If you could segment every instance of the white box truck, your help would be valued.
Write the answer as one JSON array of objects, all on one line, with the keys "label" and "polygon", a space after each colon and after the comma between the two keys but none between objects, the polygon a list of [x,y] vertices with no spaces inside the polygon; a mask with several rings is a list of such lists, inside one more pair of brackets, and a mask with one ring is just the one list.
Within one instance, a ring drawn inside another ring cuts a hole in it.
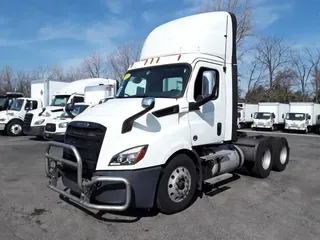
[{"label": "white box truck", "polygon": [[[157,27],[146,37],[139,60],[130,65],[124,77],[116,97],[85,111],[68,123],[64,143],[50,141],[45,153],[45,169],[49,182],[48,187],[73,202],[89,209],[105,211],[124,211],[129,208],[158,208],[163,214],[173,214],[185,209],[199,196],[203,193],[203,187],[208,180],[225,178],[232,172],[244,166],[256,177],[264,178],[269,176],[271,169],[282,172],[288,163],[290,150],[286,138],[282,137],[260,136],[250,137],[237,131],[238,85],[237,73],[236,34],[237,25],[235,15],[223,11],[199,14],[174,20]],[[51,154],[51,147],[62,148],[63,152],[61,158]],[[62,190],[58,185],[60,179],[64,186]]]},{"label": "white box truck", "polygon": [[46,80],[33,80],[31,83],[31,97],[34,98],[38,98],[42,100],[43,102],[44,107],[45,107],[49,106],[52,101],[54,97],[54,93],[60,90],[64,87],[70,83],[67,82],[54,80],[50,80],[44,79]]},{"label": "white box truck", "polygon": [[302,131],[305,133],[312,132],[310,131],[316,130],[317,126],[320,125],[320,104],[315,103],[311,102],[291,102],[289,103],[290,107],[289,111],[286,115],[285,122],[285,130],[288,131],[295,130]]},{"label": "white box truck", "polygon": [[258,105],[258,110],[259,111],[254,114],[254,120],[252,125],[252,129],[255,130],[260,128],[261,129],[268,129],[272,131],[276,129],[283,129],[285,124],[285,117],[286,115],[289,111],[289,104],[282,103],[276,102],[259,102]]},{"label": "white box truck", "polygon": [[240,103],[238,105],[238,119],[239,117],[238,125],[238,129],[241,129],[245,127],[250,126],[250,128],[253,122],[255,112],[258,112],[258,104]]},{"label": "white box truck", "polygon": [[15,136],[19,136],[23,135],[23,121],[26,115],[29,112],[33,110],[41,110],[43,107],[43,103],[41,99],[33,98],[17,97],[19,98],[13,98],[10,102],[8,107],[7,110],[1,111],[0,114],[0,130],[4,135]]},{"label": "white box truck", "polygon": [[43,135],[46,140],[51,140],[60,142],[64,141],[65,132],[69,122],[75,117],[77,116],[87,109],[88,109],[102,103],[102,100],[107,100],[115,97],[115,89],[113,85],[98,85],[94,86],[87,86],[85,89],[85,95],[84,93],[85,98],[83,103],[68,103],[65,108],[65,111],[59,116],[51,119],[47,121],[44,131],[44,135]]},{"label": "white box truck", "polygon": [[41,110],[34,111],[30,111],[26,116],[24,120],[24,124],[23,129],[24,134],[42,139],[43,137],[44,130],[47,120],[61,115],[67,103],[71,103],[72,101],[75,103],[80,102],[84,102],[84,92],[86,87],[92,85],[97,85],[101,84],[111,86],[110,91],[112,92],[117,89],[118,83],[116,80],[104,78],[90,78],[88,79],[83,79],[74,81],[69,83],[62,88],[57,91],[53,93],[51,104]]}]

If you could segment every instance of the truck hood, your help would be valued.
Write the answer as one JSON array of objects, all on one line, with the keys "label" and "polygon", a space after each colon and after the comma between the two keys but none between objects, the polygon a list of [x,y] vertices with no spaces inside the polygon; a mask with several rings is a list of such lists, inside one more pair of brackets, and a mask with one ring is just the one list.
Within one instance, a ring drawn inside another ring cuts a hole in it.
[{"label": "truck hood", "polygon": [[[143,110],[144,109],[141,105],[142,98],[122,98],[120,99],[111,99],[104,103],[88,109],[74,118],[73,121],[85,121],[96,122],[105,125],[107,121],[116,119],[117,122],[121,121],[121,123],[126,119]],[[156,98],[155,101],[155,106],[150,112],[160,109],[178,104],[176,99],[172,99]]]}]

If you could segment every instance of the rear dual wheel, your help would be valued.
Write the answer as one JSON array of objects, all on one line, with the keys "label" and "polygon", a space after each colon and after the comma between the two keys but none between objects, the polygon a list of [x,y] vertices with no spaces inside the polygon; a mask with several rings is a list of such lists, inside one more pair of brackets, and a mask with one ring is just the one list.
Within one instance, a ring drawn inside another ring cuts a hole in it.
[{"label": "rear dual wheel", "polygon": [[257,148],[255,160],[251,165],[251,167],[249,167],[250,172],[255,176],[259,178],[265,178],[269,176],[272,169],[273,163],[273,154],[272,147],[271,138],[265,138],[260,141],[258,146]]},{"label": "rear dual wheel", "polygon": [[273,151],[273,163],[272,170],[279,172],[280,172],[284,171],[289,161],[289,153],[290,151],[288,143],[286,138],[282,137],[276,137],[272,139]]}]

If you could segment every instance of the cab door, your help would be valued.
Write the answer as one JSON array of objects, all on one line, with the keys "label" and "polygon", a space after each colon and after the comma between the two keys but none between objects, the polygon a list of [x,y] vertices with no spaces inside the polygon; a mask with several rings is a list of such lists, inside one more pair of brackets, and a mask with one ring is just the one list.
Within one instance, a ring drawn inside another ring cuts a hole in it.
[{"label": "cab door", "polygon": [[225,91],[222,84],[225,77],[223,70],[222,65],[218,65],[207,62],[199,61],[195,66],[193,73],[194,74],[191,78],[190,85],[187,98],[189,102],[193,102],[209,96],[215,90],[215,96],[213,99],[196,109],[189,109],[189,120],[191,135],[191,139],[192,145],[196,146],[221,142],[224,140],[225,118],[226,111],[225,96]]}]

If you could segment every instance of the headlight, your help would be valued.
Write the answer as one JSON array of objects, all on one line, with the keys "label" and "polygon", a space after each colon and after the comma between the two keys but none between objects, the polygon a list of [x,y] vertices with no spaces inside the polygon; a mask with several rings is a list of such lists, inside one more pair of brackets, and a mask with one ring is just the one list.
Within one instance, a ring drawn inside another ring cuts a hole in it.
[{"label": "headlight", "polygon": [[8,119],[4,118],[2,118],[1,117],[0,122],[6,121]]},{"label": "headlight", "polygon": [[42,119],[37,121],[33,124],[37,125],[41,125],[45,120],[46,119]]},{"label": "headlight", "polygon": [[145,156],[148,146],[149,145],[144,145],[146,146],[141,146],[129,149],[122,152],[114,156],[111,160],[109,164],[109,166],[131,165],[133,165],[139,162]]},{"label": "headlight", "polygon": [[60,123],[59,126],[58,124],[59,128],[66,128],[68,124],[67,122],[62,122],[64,123]]}]

